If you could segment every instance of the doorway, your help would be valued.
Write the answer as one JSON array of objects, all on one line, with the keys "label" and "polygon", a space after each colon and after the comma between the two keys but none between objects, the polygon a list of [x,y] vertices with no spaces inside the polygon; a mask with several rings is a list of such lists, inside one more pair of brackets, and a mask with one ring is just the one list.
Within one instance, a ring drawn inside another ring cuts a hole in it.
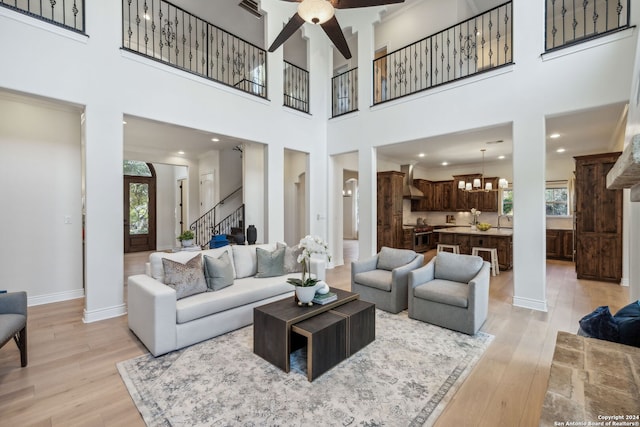
[{"label": "doorway", "polygon": [[124,253],[156,250],[156,175],[152,164],[135,161],[124,161],[124,204]]}]

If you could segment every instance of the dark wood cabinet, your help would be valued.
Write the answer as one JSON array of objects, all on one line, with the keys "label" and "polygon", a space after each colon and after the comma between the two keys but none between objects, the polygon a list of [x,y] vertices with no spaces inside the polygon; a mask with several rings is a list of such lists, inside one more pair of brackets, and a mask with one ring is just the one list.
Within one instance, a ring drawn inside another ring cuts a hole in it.
[{"label": "dark wood cabinet", "polygon": [[[459,181],[471,182],[475,179],[481,179],[482,175],[477,174],[465,175],[454,176],[453,186],[454,188],[452,200],[452,208],[456,211],[468,211],[474,208],[484,212],[498,212],[498,207],[499,191],[479,191],[469,192],[458,188]],[[492,177],[484,179],[484,183],[491,183],[493,189],[498,189],[498,178]]]},{"label": "dark wood cabinet", "polygon": [[[497,236],[473,234],[445,233],[433,233],[438,235],[438,242],[446,244],[456,244],[460,245],[460,254],[471,254],[472,248],[477,247],[497,248],[498,252],[498,262],[501,270],[508,270],[513,267],[512,246],[512,236]],[[489,261],[489,255],[486,253],[480,253],[485,260]]]},{"label": "dark wood cabinet", "polygon": [[573,260],[573,230],[557,229],[546,229],[546,257],[550,259]]},{"label": "dark wood cabinet", "polygon": [[413,250],[414,243],[413,234],[413,230],[409,228],[404,228],[403,231],[403,245],[404,249],[409,249]]},{"label": "dark wood cabinet", "polygon": [[377,249],[379,253],[382,246],[397,248],[404,248],[404,239],[402,222],[403,214],[403,185],[404,173],[397,171],[377,172]]},{"label": "dark wood cabinet", "polygon": [[453,181],[437,181],[432,183],[433,194],[433,198],[432,211],[452,211]]},{"label": "dark wood cabinet", "polygon": [[411,211],[429,211],[433,210],[433,186],[431,182],[427,180],[421,179],[414,179],[413,183],[416,188],[421,191],[425,196],[421,199],[411,200]]},{"label": "dark wood cabinet", "polygon": [[575,157],[576,167],[576,191],[575,195],[576,205],[576,251],[575,258],[577,275],[578,279],[586,279],[619,282],[622,276],[622,190],[607,190],[606,185],[606,177],[621,153],[606,153],[595,155]]}]

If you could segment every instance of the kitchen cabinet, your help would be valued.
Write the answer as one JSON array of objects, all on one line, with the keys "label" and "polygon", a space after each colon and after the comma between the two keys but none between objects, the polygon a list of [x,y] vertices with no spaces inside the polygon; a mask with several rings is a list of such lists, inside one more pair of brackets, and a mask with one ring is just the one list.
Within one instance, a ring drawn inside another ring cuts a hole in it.
[{"label": "kitchen cabinet", "polygon": [[418,212],[429,211],[433,210],[433,186],[431,182],[427,180],[421,179],[414,179],[413,185],[425,195],[422,199],[417,199],[411,200],[411,212],[417,211]]},{"label": "kitchen cabinet", "polygon": [[546,257],[550,259],[573,260],[573,230],[557,229],[546,229]]},{"label": "kitchen cabinet", "polygon": [[449,180],[450,181],[440,181],[432,182],[432,197],[433,201],[431,210],[436,211],[452,211],[453,181]]},{"label": "kitchen cabinet", "polygon": [[[513,267],[512,244],[512,235],[489,235],[478,232],[472,232],[458,231],[454,232],[438,232],[438,242],[446,244],[456,244],[460,245],[460,254],[471,254],[472,247],[485,247],[489,248],[494,247],[498,249],[498,262],[501,270],[508,270]],[[490,261],[488,253],[481,253],[481,255],[486,261]]]},{"label": "kitchen cabinet", "polygon": [[377,172],[377,251],[379,252],[382,246],[397,248],[404,248],[403,220],[403,185],[404,173],[397,171]]},{"label": "kitchen cabinet", "polygon": [[607,190],[606,185],[606,177],[621,153],[606,153],[602,154],[575,157],[576,171],[576,181],[575,190],[576,210],[575,214],[576,226],[575,232],[576,250],[575,256],[577,279],[586,279],[619,282],[622,276],[622,190]]},{"label": "kitchen cabinet", "polygon": [[403,245],[404,249],[409,249],[413,250],[414,242],[413,233],[413,229],[411,228],[404,228],[403,231]]},{"label": "kitchen cabinet", "polygon": [[[474,208],[484,212],[498,212],[498,201],[499,191],[479,191],[469,192],[458,188],[458,181],[471,182],[475,179],[481,179],[483,175],[477,174],[463,175],[454,176],[453,184],[454,188],[452,201],[453,210],[460,211],[468,211]],[[491,183],[494,189],[498,189],[498,178],[492,177],[484,178],[484,183]]]}]

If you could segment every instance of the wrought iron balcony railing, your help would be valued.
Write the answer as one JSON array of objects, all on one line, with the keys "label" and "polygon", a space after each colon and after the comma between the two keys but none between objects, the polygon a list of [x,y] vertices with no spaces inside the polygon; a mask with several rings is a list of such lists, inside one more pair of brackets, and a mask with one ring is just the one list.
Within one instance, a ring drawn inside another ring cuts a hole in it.
[{"label": "wrought iron balcony railing", "polygon": [[336,117],[342,115],[358,110],[358,70],[357,67],[337,75],[332,78],[332,117]]},{"label": "wrought iron balcony railing", "polygon": [[15,10],[30,16],[73,31],[81,33],[85,33],[85,20],[84,13],[85,9],[84,0],[60,0],[56,1],[52,0],[0,0],[0,6]]},{"label": "wrought iron balcony railing", "polygon": [[284,105],[291,108],[307,113],[309,112],[309,72],[286,61],[284,61]]},{"label": "wrought iron balcony railing", "polygon": [[374,104],[385,102],[422,91],[485,71],[513,63],[512,36],[512,2],[510,1],[483,13],[379,58],[373,61],[374,89]]},{"label": "wrought iron balcony railing", "polygon": [[209,23],[164,0],[122,0],[123,14],[123,48],[167,64],[263,98],[267,98],[267,56],[265,50]]},{"label": "wrought iron balcony railing", "polygon": [[546,17],[545,48],[547,52],[556,49],[582,42],[629,27],[630,0],[546,0]]}]

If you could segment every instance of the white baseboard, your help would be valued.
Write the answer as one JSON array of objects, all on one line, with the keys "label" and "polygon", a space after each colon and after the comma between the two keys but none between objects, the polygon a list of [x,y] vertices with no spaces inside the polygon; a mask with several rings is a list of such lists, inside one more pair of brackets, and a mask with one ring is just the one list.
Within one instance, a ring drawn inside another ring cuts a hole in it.
[{"label": "white baseboard", "polygon": [[625,277],[623,277],[620,282],[620,285],[625,287],[629,287],[630,286],[629,279]]},{"label": "white baseboard", "polygon": [[74,290],[66,291],[49,294],[34,296],[28,296],[27,301],[28,306],[34,306],[58,302],[81,298],[85,297],[84,289],[76,289]]},{"label": "white baseboard", "polygon": [[514,297],[512,302],[514,306],[531,309],[544,312],[548,312],[546,300],[536,300],[527,298],[519,297]]},{"label": "white baseboard", "polygon": [[127,314],[127,307],[125,303],[115,306],[103,308],[101,309],[88,311],[84,308],[83,323],[89,323],[121,316]]}]

